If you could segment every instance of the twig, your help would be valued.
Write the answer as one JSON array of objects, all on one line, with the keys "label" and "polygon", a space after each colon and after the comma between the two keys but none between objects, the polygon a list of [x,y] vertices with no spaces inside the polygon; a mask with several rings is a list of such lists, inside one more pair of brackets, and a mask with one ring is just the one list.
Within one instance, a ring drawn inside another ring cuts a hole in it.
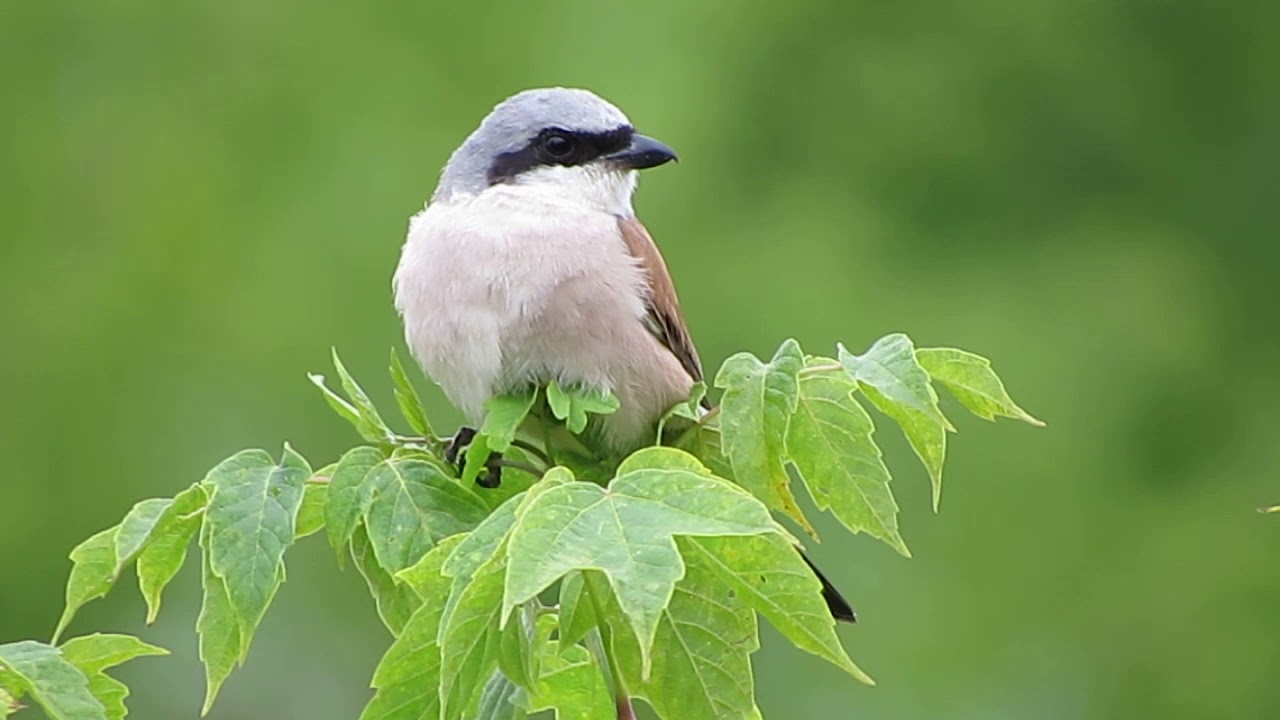
[{"label": "twig", "polygon": [[500,467],[516,469],[530,474],[537,478],[541,478],[545,474],[545,470],[524,462],[497,457],[493,457],[485,463],[486,467],[491,468]]},{"label": "twig", "polygon": [[544,463],[549,468],[555,464],[550,456],[542,449],[531,443],[521,439],[513,439],[511,444],[516,447],[520,448],[534,455]]},{"label": "twig", "polygon": [[330,476],[323,476],[315,475],[308,478],[306,482],[317,484],[328,484],[332,481]]}]

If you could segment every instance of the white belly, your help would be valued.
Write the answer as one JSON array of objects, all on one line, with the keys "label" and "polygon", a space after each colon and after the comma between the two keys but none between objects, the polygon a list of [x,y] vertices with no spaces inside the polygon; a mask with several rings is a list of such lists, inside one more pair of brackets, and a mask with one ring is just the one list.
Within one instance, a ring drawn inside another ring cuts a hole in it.
[{"label": "white belly", "polygon": [[619,450],[645,443],[653,423],[667,407],[686,397],[692,381],[676,359],[642,325],[648,280],[621,240],[616,217],[609,212],[566,204],[515,186],[492,188],[476,197],[447,204],[435,203],[414,218],[395,278],[396,306],[403,316],[407,341],[425,371],[474,424],[482,421],[485,401],[494,394],[551,380],[609,391],[617,395],[622,408],[602,422],[606,438]]}]

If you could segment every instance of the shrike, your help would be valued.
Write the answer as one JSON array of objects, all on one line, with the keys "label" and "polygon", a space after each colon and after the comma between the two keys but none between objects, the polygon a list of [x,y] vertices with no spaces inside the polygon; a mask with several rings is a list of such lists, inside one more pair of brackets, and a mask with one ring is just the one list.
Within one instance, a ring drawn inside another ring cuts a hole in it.
[{"label": "shrike", "polygon": [[[485,402],[494,395],[550,382],[611,392],[619,400],[619,410],[596,420],[599,438],[614,451],[627,452],[650,441],[658,418],[671,406],[685,399],[703,373],[663,257],[631,206],[639,170],[658,166],[677,158],[670,146],[638,133],[620,109],[585,89],[548,88],[523,91],[498,104],[449,159],[429,204],[413,218],[394,280],[395,303],[404,320],[407,343],[425,371],[474,424],[483,420]],[[849,606],[814,567],[823,585],[823,593],[836,619],[854,620]]]}]

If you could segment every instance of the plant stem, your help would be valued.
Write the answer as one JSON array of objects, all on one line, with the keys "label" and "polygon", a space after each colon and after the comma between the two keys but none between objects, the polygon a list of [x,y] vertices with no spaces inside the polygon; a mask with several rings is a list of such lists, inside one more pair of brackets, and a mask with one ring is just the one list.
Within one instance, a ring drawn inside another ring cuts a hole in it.
[{"label": "plant stem", "polygon": [[536,478],[540,478],[544,475],[546,471],[531,464],[513,460],[509,460],[502,458],[497,458],[487,461],[486,466],[491,468],[496,467],[502,467],[520,470],[528,473],[532,475]]},{"label": "plant stem", "polygon": [[609,632],[607,624],[603,621],[604,615],[601,605],[586,578],[584,576],[584,588],[589,598],[599,624],[587,636],[588,646],[605,676],[610,683],[614,694],[617,720],[636,720],[635,711],[625,681],[622,676],[616,658],[612,657],[612,644],[606,636]]},{"label": "plant stem", "polygon": [[837,363],[816,365],[803,368],[799,374],[803,375],[836,370],[842,370],[843,366]]},{"label": "plant stem", "polygon": [[548,453],[534,444],[519,438],[512,440],[512,445],[522,449],[534,455],[540,460],[549,468],[553,466],[554,462]]}]

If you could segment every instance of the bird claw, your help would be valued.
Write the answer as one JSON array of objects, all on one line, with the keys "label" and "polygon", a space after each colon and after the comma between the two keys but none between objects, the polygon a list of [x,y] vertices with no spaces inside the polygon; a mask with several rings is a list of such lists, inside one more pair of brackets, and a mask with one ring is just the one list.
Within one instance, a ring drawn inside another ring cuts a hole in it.
[{"label": "bird claw", "polygon": [[[475,428],[461,426],[445,448],[445,458],[447,462],[455,466],[461,475],[465,463],[464,451],[474,439],[477,433]],[[498,488],[501,484],[501,467],[493,462],[501,459],[501,454],[495,452],[490,454],[485,464],[485,470],[478,475],[475,481],[478,486],[488,489]]]}]

